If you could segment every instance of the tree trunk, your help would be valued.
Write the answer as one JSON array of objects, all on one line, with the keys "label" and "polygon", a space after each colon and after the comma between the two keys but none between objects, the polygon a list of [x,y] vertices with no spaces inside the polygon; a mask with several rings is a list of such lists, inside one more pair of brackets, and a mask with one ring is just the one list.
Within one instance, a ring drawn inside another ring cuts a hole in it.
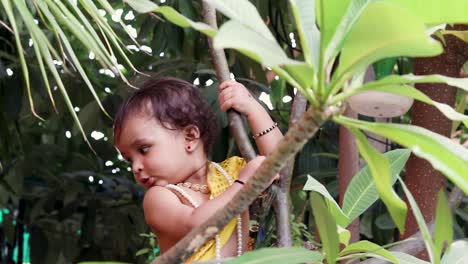
[{"label": "tree trunk", "polygon": [[[440,189],[444,189],[446,185],[446,178],[438,171],[433,168],[429,162],[412,155],[406,165],[406,176],[405,181],[421,210],[426,222],[430,222],[434,219],[437,193]],[[437,57],[425,58],[420,58],[415,60],[414,71],[416,75],[440,74],[452,77],[459,77],[461,68],[468,57],[468,51],[466,43],[459,39],[450,35],[445,35],[446,45],[444,53]],[[416,101],[413,106],[411,116],[413,125],[420,126],[450,138],[451,128],[452,122],[448,119],[438,110],[435,107]],[[457,89],[445,84],[417,84],[416,88],[426,94],[433,100],[453,106],[455,102]],[[418,226],[413,214],[410,210],[406,222],[406,231],[401,238],[407,238],[418,231]],[[460,30],[460,27],[455,28]]]},{"label": "tree trunk", "polygon": [[[359,168],[359,154],[354,136],[351,132],[347,130],[344,126],[340,126],[339,131],[339,146],[338,175],[339,203],[342,208],[344,199],[344,195],[349,184],[353,176],[358,172]],[[355,242],[359,240],[359,217],[347,227],[351,234],[350,243]],[[344,115],[348,117],[357,119],[358,115],[351,108],[347,107],[344,113]]]}]

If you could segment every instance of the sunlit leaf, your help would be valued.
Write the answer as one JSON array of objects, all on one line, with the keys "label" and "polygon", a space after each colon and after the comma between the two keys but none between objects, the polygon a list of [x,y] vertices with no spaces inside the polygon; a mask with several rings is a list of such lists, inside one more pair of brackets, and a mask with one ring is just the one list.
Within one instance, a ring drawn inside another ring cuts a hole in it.
[{"label": "sunlit leaf", "polygon": [[405,9],[393,4],[383,1],[378,1],[370,4],[364,11],[351,30],[343,47],[340,59],[340,63],[333,78],[346,79],[348,75],[357,70],[367,67],[367,65],[384,58],[400,56],[410,56],[414,57],[433,56],[440,54],[442,51],[442,46],[436,41],[426,34],[425,26],[419,18]]},{"label": "sunlit leaf", "polygon": [[387,123],[380,123],[361,121],[341,116],[334,118],[335,121],[383,136],[395,142],[412,150],[415,155],[430,162],[433,167],[443,173],[463,191],[468,194],[468,162],[468,150],[450,139],[420,127],[410,125]]},{"label": "sunlit leaf", "polygon": [[338,225],[343,226],[347,226],[349,222],[349,220],[343,213],[341,209],[334,199],[323,185],[319,182],[309,175],[307,175],[308,177],[306,184],[304,186],[303,190],[316,192],[322,195],[325,199],[325,203],[326,203],[329,210],[335,219]]},{"label": "sunlit leaf", "polygon": [[440,263],[440,255],[437,251],[433,242],[428,228],[424,218],[419,208],[419,207],[410,191],[407,188],[403,181],[399,176],[399,180],[412,211],[420,230],[430,258],[431,262],[436,264]]},{"label": "sunlit leaf", "polygon": [[449,207],[447,199],[443,190],[440,190],[438,194],[437,204],[436,211],[434,233],[433,237],[434,239],[434,245],[439,257],[441,255],[445,247],[445,242],[448,247],[452,242],[454,233],[453,226],[453,220],[452,213]]},{"label": "sunlit leaf", "polygon": [[324,201],[321,195],[313,192],[311,194],[310,201],[317,229],[319,233],[323,248],[325,252],[325,256],[327,263],[332,264],[336,263],[336,259],[339,253],[339,239],[337,231],[336,224],[334,217],[330,214]]},{"label": "sunlit leaf", "polygon": [[322,255],[317,251],[312,251],[302,248],[264,248],[248,252],[247,252],[241,256],[232,260],[223,263],[232,264],[276,264],[291,263],[291,264],[308,262],[306,263],[320,263],[322,259]]},{"label": "sunlit leaf", "polygon": [[401,199],[394,191],[391,183],[390,164],[387,158],[373,147],[368,141],[365,135],[354,126],[343,122],[342,125],[344,125],[353,133],[357,140],[357,146],[361,155],[367,163],[371,172],[378,193],[388,210],[400,232],[403,233],[405,228],[405,222],[407,210],[406,204]]},{"label": "sunlit leaf", "polygon": [[410,0],[412,1],[405,0],[388,0],[399,5],[407,9],[420,17],[426,24],[431,25],[447,24],[464,23],[468,23],[468,17],[466,14],[466,10],[468,10],[468,2],[464,0]]},{"label": "sunlit leaf", "polygon": [[191,20],[179,13],[170,6],[164,6],[160,7],[152,2],[148,0],[123,0],[136,11],[140,13],[147,13],[154,12],[162,14],[166,19],[175,24],[181,27],[191,27],[207,35],[212,37],[216,34],[216,30],[208,25],[200,22],[195,22]]},{"label": "sunlit leaf", "polygon": [[366,253],[370,253],[371,255],[375,255],[380,256],[392,262],[393,263],[399,263],[397,259],[392,255],[392,253],[378,245],[366,240],[362,240],[349,245],[343,249],[340,253],[340,256],[344,256],[349,254],[365,252]]},{"label": "sunlit leaf", "polygon": [[[367,165],[353,177],[348,186],[345,193],[343,203],[343,213],[348,217],[350,222],[351,222],[367,210],[378,198],[377,190],[368,165]],[[410,155],[411,151],[407,149],[396,149],[383,154],[390,162],[391,185],[394,184],[400,172],[404,167]]]}]

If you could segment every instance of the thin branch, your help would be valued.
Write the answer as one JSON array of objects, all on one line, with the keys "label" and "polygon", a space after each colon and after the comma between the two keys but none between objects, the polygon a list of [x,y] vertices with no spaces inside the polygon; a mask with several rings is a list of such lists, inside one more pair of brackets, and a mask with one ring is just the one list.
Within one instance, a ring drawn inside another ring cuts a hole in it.
[{"label": "thin branch", "polygon": [[[425,244],[420,231],[409,237],[397,245],[392,247],[388,249],[389,251],[400,252],[406,253],[412,255],[416,255],[425,249]],[[448,200],[449,206],[452,211],[458,207],[465,195],[458,187],[454,187],[454,188],[449,195]],[[361,262],[361,264],[383,264],[388,262],[382,260],[373,258]],[[428,225],[431,235],[434,231],[434,220]]]},{"label": "thin branch", "polygon": [[[233,136],[242,156],[247,160],[253,159],[256,155],[255,151],[250,142],[250,140],[243,126],[242,118],[239,113],[233,110],[228,110],[227,114],[228,118],[228,123],[232,136]],[[217,77],[220,83],[230,79],[230,74],[224,50],[214,49],[212,39],[208,38],[209,49]],[[210,4],[203,0],[203,18],[205,23],[217,29],[216,11]]]},{"label": "thin branch", "polygon": [[[276,191],[276,195],[274,199],[274,206],[276,217],[277,239],[278,247],[291,247],[292,243],[290,221],[290,217],[291,211],[290,207],[291,203],[289,194],[291,185],[292,171],[294,167],[294,157],[288,161],[286,166],[280,171],[280,179],[278,185],[278,190]],[[289,127],[291,127],[298,122],[299,118],[303,115],[306,110],[307,104],[307,100],[302,93],[297,92],[295,96],[291,110]]]},{"label": "thin branch", "polygon": [[175,245],[156,260],[152,264],[173,263],[181,263],[208,240],[213,237],[236,215],[237,215],[247,208],[250,203],[269,185],[269,182],[280,170],[307,142],[318,130],[325,122],[338,113],[340,109],[333,107],[329,107],[321,111],[310,107],[309,109],[293,127],[291,127],[284,137],[278,144],[276,148],[263,162],[254,175],[226,206],[217,212],[202,225],[194,229]]}]

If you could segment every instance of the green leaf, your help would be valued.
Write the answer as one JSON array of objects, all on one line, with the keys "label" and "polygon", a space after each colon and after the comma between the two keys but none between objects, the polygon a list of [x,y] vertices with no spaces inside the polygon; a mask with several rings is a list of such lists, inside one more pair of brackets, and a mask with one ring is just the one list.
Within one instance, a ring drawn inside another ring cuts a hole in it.
[{"label": "green leaf", "polygon": [[315,73],[314,75],[314,70],[310,64],[298,62],[296,62],[292,64],[287,64],[282,67],[300,84],[303,89],[316,88],[316,84],[317,82]]},{"label": "green leaf", "polygon": [[346,39],[356,22],[367,7],[370,3],[376,0],[356,0],[351,2],[336,29],[330,41],[326,47],[324,62],[328,64],[332,58],[334,58],[341,50]]},{"label": "green leaf", "polygon": [[1,0],[2,3],[13,30],[16,44],[17,48],[23,75],[25,82],[28,95],[28,98],[31,110],[34,116],[35,116],[41,120],[45,120],[37,114],[34,107],[34,103],[32,97],[30,82],[29,76],[29,72],[24,55],[24,50],[21,43],[20,34],[19,30],[18,30],[13,9],[11,5],[10,0]]},{"label": "green leaf", "polygon": [[393,251],[392,253],[394,257],[398,260],[398,263],[403,264],[429,264],[431,263],[422,260],[411,255],[401,252]]},{"label": "green leaf", "polygon": [[355,120],[341,116],[333,119],[337,122],[341,123],[374,133],[386,137],[395,142],[412,150],[415,155],[430,162],[433,167],[443,173],[468,195],[468,176],[466,172],[468,171],[468,150],[454,142],[450,139],[420,127],[409,125],[386,123],[378,123]]},{"label": "green leaf", "polygon": [[351,1],[349,0],[317,0],[316,10],[317,20],[321,33],[321,47],[323,48],[327,47],[332,38],[336,31]]},{"label": "green leaf", "polygon": [[441,261],[441,264],[460,264],[464,263],[465,260],[468,259],[468,241],[460,240],[453,242],[450,246],[447,253],[444,255]]},{"label": "green leaf", "polygon": [[383,78],[392,74],[394,67],[397,62],[397,58],[388,58],[376,62],[373,64],[373,68],[375,73],[375,79],[378,80]]},{"label": "green leaf", "polygon": [[[468,92],[461,90],[459,90],[457,96],[460,99],[456,101],[455,110],[460,113],[464,113],[465,109],[466,109],[468,100],[467,99]],[[452,122],[452,126],[451,133],[454,133],[458,128],[461,122],[459,121],[455,122]]]},{"label": "green leaf", "polygon": [[263,248],[258,250],[247,252],[241,256],[232,260],[225,262],[227,264],[276,264],[291,263],[291,264],[308,262],[306,263],[318,263],[322,260],[322,256],[319,252],[315,251],[311,251],[303,248]]},{"label": "green leaf", "polygon": [[387,158],[373,147],[368,141],[365,135],[355,127],[346,123],[339,123],[346,126],[355,136],[357,140],[357,145],[361,155],[367,163],[371,172],[378,193],[388,210],[400,232],[403,233],[405,226],[405,219],[407,211],[406,205],[392,188],[390,170],[390,164]]},{"label": "green leaf", "polygon": [[448,205],[448,201],[443,190],[440,190],[438,194],[436,213],[435,219],[434,236],[433,234],[435,249],[440,257],[445,247],[445,241],[447,246],[452,243],[454,233],[453,228],[453,222],[452,213]]},{"label": "green leaf", "polygon": [[407,189],[406,185],[400,177],[398,177],[399,181],[401,184],[404,192],[412,211],[415,218],[418,224],[420,230],[428,253],[430,258],[431,262],[436,264],[440,263],[440,257],[431,238],[431,235],[428,228],[424,218],[419,208],[419,207],[410,191]]},{"label": "green leaf", "polygon": [[446,104],[437,102],[432,99],[422,92],[411,86],[405,85],[390,85],[369,88],[364,85],[359,88],[354,90],[352,94],[362,92],[360,91],[367,90],[380,91],[388,93],[397,94],[412,98],[433,106],[435,107],[443,114],[449,119],[455,121],[461,121],[468,128],[468,116],[465,115],[457,111],[450,106]]},{"label": "green leaf", "polygon": [[[312,65],[313,69],[317,69],[319,57],[320,41],[320,33],[316,25],[315,10],[315,0],[307,1],[309,0],[289,0],[291,8],[292,13],[293,13],[299,37],[305,60],[307,64]],[[313,75],[311,71],[310,75]]]},{"label": "green leaf", "polygon": [[154,12],[162,14],[164,17],[172,23],[177,25],[181,27],[191,27],[200,32],[212,37],[216,34],[216,30],[210,26],[204,23],[200,22],[195,22],[191,20],[179,13],[170,6],[164,6],[160,7],[152,2],[148,0],[125,0],[123,1],[136,11],[140,13],[147,13]]},{"label": "green leaf", "polygon": [[351,236],[351,235],[350,231],[346,229],[341,227],[342,226],[337,225],[337,230],[339,238],[340,245],[341,244],[348,246]]},{"label": "green leaf", "polygon": [[340,252],[340,256],[344,256],[349,254],[365,252],[367,253],[371,253],[373,255],[377,255],[382,257],[392,262],[393,263],[399,263],[397,259],[393,256],[391,252],[390,252],[378,245],[366,240],[362,240],[355,243],[351,244],[346,247]]},{"label": "green leaf", "polygon": [[404,0],[388,0],[399,5],[419,16],[426,24],[431,25],[447,24],[464,23],[468,23],[468,17],[466,14],[466,10],[468,10],[468,2],[465,0],[452,0],[448,1],[444,0],[410,0],[412,1]]},{"label": "green leaf", "polygon": [[252,3],[247,0],[239,0],[235,1],[229,0],[206,0],[209,4],[222,13],[231,19],[236,21],[253,31],[257,34],[270,41],[275,42],[277,41],[270,31],[261,17],[256,8]]},{"label": "green leaf", "polygon": [[[344,196],[343,207],[342,209],[344,214],[349,220],[350,223],[365,211],[378,199],[378,195],[374,180],[373,181],[371,175],[368,164],[353,177],[348,186]],[[411,151],[408,149],[396,149],[383,154],[390,162],[391,185],[394,184],[399,174],[404,167],[410,155]]]},{"label": "green leaf", "polygon": [[232,48],[237,50],[249,57],[261,63],[266,66],[272,67],[287,64],[292,64],[297,63],[293,60],[289,59],[282,49],[275,40],[271,40],[264,37],[240,22],[236,20],[230,20],[222,25],[214,39],[214,47],[217,49]]},{"label": "green leaf", "polygon": [[334,218],[339,226],[347,226],[350,222],[348,218],[343,213],[341,209],[334,199],[323,185],[319,182],[309,175],[307,175],[307,181],[303,189],[303,190],[316,192],[320,194],[325,198],[325,202],[328,208],[330,213]]},{"label": "green leaf", "polygon": [[370,4],[364,11],[350,32],[346,41],[344,44],[340,58],[340,64],[333,78],[340,78],[345,79],[357,70],[361,69],[374,62],[384,58],[400,56],[413,56],[418,57],[439,55],[443,50],[440,44],[425,33],[425,26],[419,18],[406,10],[393,4],[383,1],[378,1]]},{"label": "green leaf", "polygon": [[321,240],[323,248],[325,252],[325,256],[328,264],[332,264],[336,263],[336,258],[338,257],[339,249],[339,239],[337,231],[336,224],[334,217],[330,214],[327,208],[326,204],[320,195],[316,193],[311,193],[310,201],[315,221]]}]

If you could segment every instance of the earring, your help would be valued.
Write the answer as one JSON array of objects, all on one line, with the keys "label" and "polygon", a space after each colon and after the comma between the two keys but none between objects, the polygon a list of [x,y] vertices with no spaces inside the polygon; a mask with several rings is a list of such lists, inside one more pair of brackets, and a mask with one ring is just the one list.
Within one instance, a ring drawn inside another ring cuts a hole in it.
[{"label": "earring", "polygon": [[186,147],[187,151],[191,151],[191,146],[190,145],[186,145]]}]

